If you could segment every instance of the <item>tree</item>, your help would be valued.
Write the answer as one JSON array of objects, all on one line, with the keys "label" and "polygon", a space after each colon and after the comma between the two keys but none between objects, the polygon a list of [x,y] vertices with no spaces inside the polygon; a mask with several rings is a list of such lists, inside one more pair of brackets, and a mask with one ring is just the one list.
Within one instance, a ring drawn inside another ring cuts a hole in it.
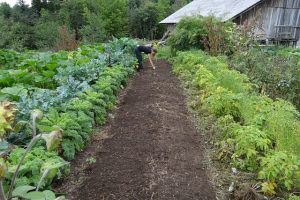
[{"label": "tree", "polygon": [[36,42],[35,42],[38,49],[48,49],[53,47],[58,38],[58,30],[60,26],[59,22],[58,17],[47,10],[46,9],[42,9],[40,13],[41,13],[41,15],[39,19],[34,28]]},{"label": "tree", "polygon": [[[169,15],[171,10],[170,5],[170,0],[158,0],[157,7],[159,15],[158,16],[158,22],[162,21],[165,17]],[[159,24],[157,24],[157,36],[155,37],[161,37],[164,33],[166,30],[166,29],[165,25]]]},{"label": "tree", "polygon": [[103,20],[103,26],[107,35],[107,37],[113,37],[111,36],[120,37],[127,35],[127,0],[116,0],[112,1],[102,0],[97,0],[99,6],[100,14]]},{"label": "tree", "polygon": [[128,0],[128,7],[130,10],[138,8],[141,6],[141,0]]},{"label": "tree", "polygon": [[172,6],[171,7],[171,12],[174,12],[178,10],[188,3],[192,1],[193,0],[171,0],[171,2],[170,2]]},{"label": "tree", "polygon": [[36,47],[35,43],[35,39],[34,26],[37,20],[38,15],[37,14],[33,12],[33,10],[29,8],[29,6],[25,4],[24,0],[19,0],[17,4],[13,7],[12,12],[11,21],[12,19],[11,28],[11,46],[12,46],[16,48],[26,47],[24,48],[35,49]]},{"label": "tree", "polygon": [[47,5],[45,9],[53,13],[58,13],[61,7],[61,0],[47,0]]},{"label": "tree", "polygon": [[120,37],[125,36],[152,39],[157,39],[161,37],[165,30],[165,26],[159,24],[159,22],[170,14],[175,10],[180,8],[191,0],[93,0],[31,0],[31,7],[25,4],[25,0],[18,0],[18,3],[12,8],[6,3],[0,4],[0,31],[0,37],[0,46],[15,47],[19,48],[23,47],[28,48],[51,48],[57,37],[58,27],[65,25],[72,35],[75,30],[76,40],[87,42],[102,42],[113,37]]},{"label": "tree", "polygon": [[191,0],[129,0],[128,5],[128,23],[129,33],[134,37],[152,39],[156,39],[161,38],[166,29],[165,26],[159,24],[160,21],[176,10],[183,6],[187,3],[191,2]]},{"label": "tree", "polygon": [[159,22],[158,18],[159,16],[159,12],[157,7],[154,3],[150,2],[149,1],[140,11],[140,13],[142,25],[142,31],[143,31],[145,36],[150,39],[152,40],[156,38],[157,36],[157,30],[158,30],[157,26]]},{"label": "tree", "polygon": [[11,17],[12,11],[12,10],[9,4],[5,3],[1,3],[0,6],[0,16],[1,14],[4,18],[5,19],[9,19]]},{"label": "tree", "polygon": [[5,18],[3,17],[5,16],[0,16],[0,48],[7,48],[9,46],[10,36],[11,35],[10,32],[10,26],[9,21]]},{"label": "tree", "polygon": [[61,5],[60,14],[59,14],[62,20],[63,24],[67,25],[73,30],[75,30],[76,39],[78,40],[81,39],[81,34],[80,36],[79,30],[84,26],[86,22],[85,21],[84,12],[86,4],[85,5],[85,0],[65,0]]},{"label": "tree", "polygon": [[19,8],[23,11],[21,12],[25,12],[28,8],[28,4],[27,6],[24,0],[18,0],[17,4],[15,6],[21,7]]},{"label": "tree", "polygon": [[38,12],[39,16],[42,14],[40,13],[42,9],[49,10],[47,11],[54,12],[59,11],[60,7],[60,0],[32,0],[31,4],[32,6],[32,8],[37,14]]},{"label": "tree", "polygon": [[42,8],[42,1],[40,0],[32,0],[32,4],[31,2],[32,6],[32,10],[33,8],[39,15]]},{"label": "tree", "polygon": [[106,38],[106,33],[104,28],[104,24],[102,18],[99,13],[91,12],[91,10],[87,9],[86,8],[85,15],[87,23],[87,24],[81,28],[80,33],[82,35],[83,39],[84,42],[88,43],[99,42],[103,42]]}]

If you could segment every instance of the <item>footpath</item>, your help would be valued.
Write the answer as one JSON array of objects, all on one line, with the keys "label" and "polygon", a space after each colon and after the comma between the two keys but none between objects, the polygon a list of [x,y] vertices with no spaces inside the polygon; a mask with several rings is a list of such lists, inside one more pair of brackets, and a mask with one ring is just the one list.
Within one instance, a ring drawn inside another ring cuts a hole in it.
[{"label": "footpath", "polygon": [[55,190],[66,194],[68,199],[85,200],[105,200],[109,199],[132,200],[136,199],[141,200],[170,200],[174,199],[179,200],[216,200],[215,193],[208,179],[204,156],[203,137],[197,132],[186,106],[186,98],[178,80],[172,73],[170,64],[164,61],[158,61],[156,71],[149,68],[146,62],[146,69],[135,76],[124,94],[120,98],[120,103],[114,115],[109,121],[87,149],[81,153],[73,164],[71,175]]}]

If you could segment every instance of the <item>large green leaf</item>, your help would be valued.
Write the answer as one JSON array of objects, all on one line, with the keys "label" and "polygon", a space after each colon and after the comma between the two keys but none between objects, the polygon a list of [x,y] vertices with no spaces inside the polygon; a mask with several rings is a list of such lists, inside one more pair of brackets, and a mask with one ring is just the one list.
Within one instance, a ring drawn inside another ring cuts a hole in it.
[{"label": "large green leaf", "polygon": [[40,75],[36,75],[34,79],[35,82],[37,83],[41,83],[45,81],[45,77],[44,77]]},{"label": "large green leaf", "polygon": [[24,86],[20,85],[15,85],[17,86],[3,88],[0,92],[3,94],[9,94],[9,95],[21,97],[22,96],[26,96],[28,91]]},{"label": "large green leaf", "polygon": [[8,150],[9,146],[9,143],[8,142],[4,140],[5,141],[0,141],[0,152],[3,151]]},{"label": "large green leaf", "polygon": [[25,198],[32,200],[46,200],[45,194],[43,192],[39,192],[35,191],[34,192],[30,192],[25,195]]},{"label": "large green leaf", "polygon": [[51,77],[55,76],[56,72],[52,71],[43,71],[42,73],[45,77],[49,78],[53,78]]},{"label": "large green leaf", "polygon": [[45,190],[44,192],[43,190],[43,193],[45,197],[46,200],[55,200],[55,197],[56,199],[55,193],[49,190]]},{"label": "large green leaf", "polygon": [[14,189],[13,194],[13,196],[17,196],[25,198],[25,197],[29,191],[31,191],[35,189],[35,187],[27,185],[23,186],[20,186]]},{"label": "large green leaf", "polygon": [[9,99],[9,95],[5,94],[2,94],[0,91],[0,102],[2,102]]},{"label": "large green leaf", "polygon": [[46,65],[47,69],[51,70],[49,71],[53,71],[58,67],[58,63],[50,63]]}]

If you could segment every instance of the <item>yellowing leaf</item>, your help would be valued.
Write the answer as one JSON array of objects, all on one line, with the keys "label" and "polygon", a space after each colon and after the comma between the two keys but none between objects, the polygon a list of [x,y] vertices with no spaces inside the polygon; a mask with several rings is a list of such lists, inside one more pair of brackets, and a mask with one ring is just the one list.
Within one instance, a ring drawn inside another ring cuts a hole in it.
[{"label": "yellowing leaf", "polygon": [[54,131],[50,132],[52,133],[47,134],[43,134],[42,137],[46,142],[48,152],[49,151],[53,150],[57,148],[58,148],[61,142],[63,135],[63,131],[61,130],[58,130]]},{"label": "yellowing leaf", "polygon": [[16,109],[14,104],[9,102],[3,102],[1,103],[0,104],[0,139],[3,139],[7,131],[12,129],[12,127],[11,127],[14,122],[15,114]]},{"label": "yellowing leaf", "polygon": [[273,196],[276,194],[276,191],[275,191],[277,187],[277,184],[273,181],[271,182],[266,182],[262,183],[262,192],[266,194],[266,195]]},{"label": "yellowing leaf", "polygon": [[2,180],[4,178],[7,171],[7,168],[3,158],[0,158],[0,180]]}]

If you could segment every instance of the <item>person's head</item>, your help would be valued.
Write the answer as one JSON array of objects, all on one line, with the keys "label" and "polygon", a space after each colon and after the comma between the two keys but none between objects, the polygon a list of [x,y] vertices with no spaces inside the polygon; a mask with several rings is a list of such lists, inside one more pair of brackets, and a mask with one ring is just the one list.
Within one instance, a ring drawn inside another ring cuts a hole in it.
[{"label": "person's head", "polygon": [[151,50],[151,55],[154,57],[157,53],[157,49],[153,48]]}]

